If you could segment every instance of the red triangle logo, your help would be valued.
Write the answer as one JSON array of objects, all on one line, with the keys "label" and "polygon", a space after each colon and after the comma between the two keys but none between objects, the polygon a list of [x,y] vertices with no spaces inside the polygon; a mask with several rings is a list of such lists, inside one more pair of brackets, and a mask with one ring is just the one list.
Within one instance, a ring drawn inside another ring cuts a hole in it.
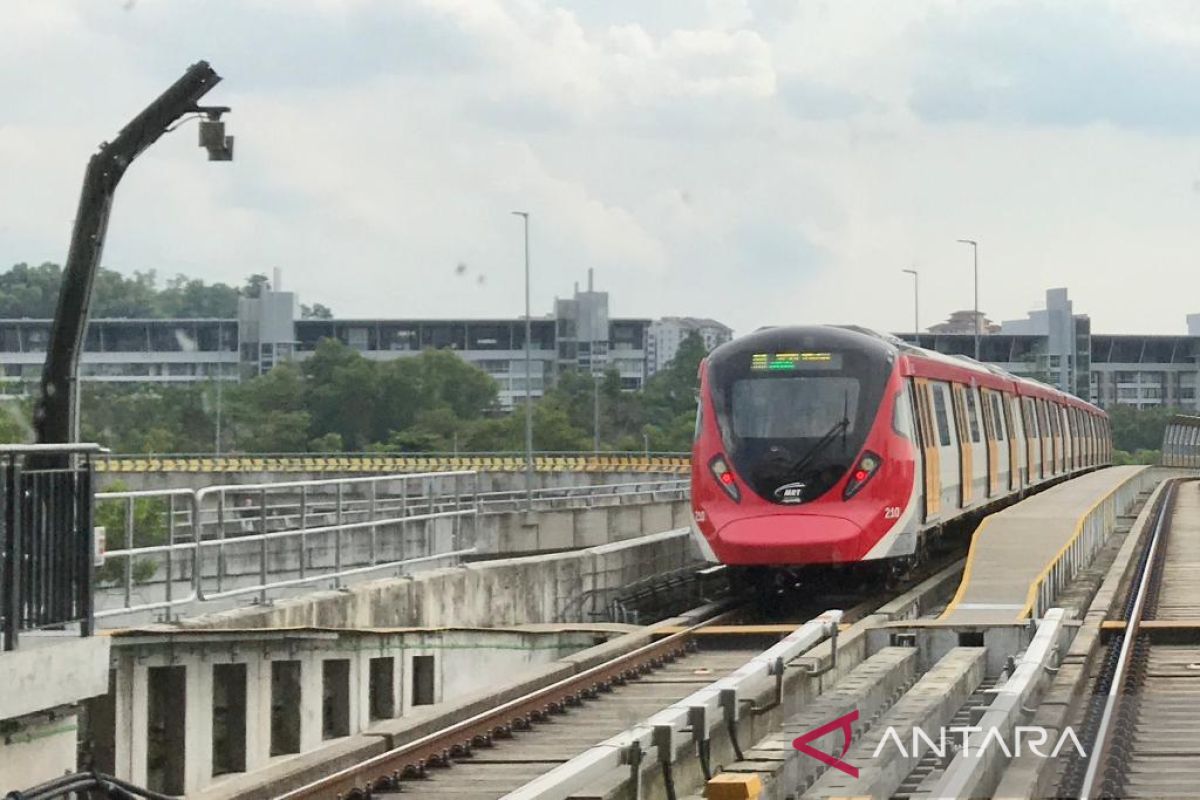
[{"label": "red triangle logo", "polygon": [[[854,710],[806,733],[793,740],[792,744],[795,749],[849,775],[854,778],[859,778],[859,769],[841,760],[841,756],[845,756],[850,746],[853,733],[852,723],[858,720],[859,716],[858,710]],[[835,730],[840,730],[844,733],[842,749],[839,757],[832,756],[809,745],[809,742],[816,740]]]}]

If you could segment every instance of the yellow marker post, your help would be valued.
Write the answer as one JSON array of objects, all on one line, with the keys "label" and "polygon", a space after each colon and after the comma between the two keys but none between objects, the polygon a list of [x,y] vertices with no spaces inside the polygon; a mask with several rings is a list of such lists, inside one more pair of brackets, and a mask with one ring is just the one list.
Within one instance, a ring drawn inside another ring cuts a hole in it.
[{"label": "yellow marker post", "polygon": [[759,800],[763,789],[761,779],[757,774],[749,773],[737,773],[725,772],[715,776],[707,782],[705,795],[708,800]]}]

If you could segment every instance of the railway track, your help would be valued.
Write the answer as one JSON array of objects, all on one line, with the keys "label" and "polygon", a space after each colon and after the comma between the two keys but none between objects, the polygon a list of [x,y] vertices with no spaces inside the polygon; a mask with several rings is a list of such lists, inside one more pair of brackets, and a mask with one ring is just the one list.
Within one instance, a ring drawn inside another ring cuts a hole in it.
[{"label": "railway track", "polygon": [[[500,797],[594,745],[633,726],[658,709],[665,708],[739,668],[804,622],[748,623],[749,606],[739,606],[683,628],[666,628],[664,637],[593,668],[282,795],[283,800],[307,800],[311,798],[376,798],[413,793],[450,800],[481,800]],[[841,616],[847,622],[862,618],[889,598],[881,595],[861,600]]]},{"label": "railway track", "polygon": [[[662,629],[663,637],[607,662],[317,780],[281,795],[282,800],[308,800],[312,798],[375,798],[414,793],[449,800],[481,800],[500,797],[644,719],[724,677],[830,607],[842,607],[841,623],[851,623],[868,615],[889,600],[945,568],[955,557],[952,553],[932,560],[901,586],[890,590],[878,587],[855,594],[822,595],[791,608],[784,617],[772,613],[766,625],[755,603],[740,604],[684,627]],[[683,616],[695,618],[696,609]]]},{"label": "railway track", "polygon": [[1125,601],[1122,620],[1104,623],[1111,636],[1095,679],[1094,693],[1084,715],[1082,732],[1090,758],[1078,758],[1066,766],[1058,796],[1145,798],[1192,797],[1196,795],[1196,776],[1200,770],[1200,481],[1177,481],[1168,488],[1155,515],[1154,528],[1141,556]]}]

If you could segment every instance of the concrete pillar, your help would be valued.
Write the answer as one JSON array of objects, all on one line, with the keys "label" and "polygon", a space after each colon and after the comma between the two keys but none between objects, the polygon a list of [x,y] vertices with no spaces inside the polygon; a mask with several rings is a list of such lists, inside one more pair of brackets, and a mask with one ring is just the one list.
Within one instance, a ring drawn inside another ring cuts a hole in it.
[{"label": "concrete pillar", "polygon": [[116,669],[114,715],[114,775],[125,780],[133,780],[134,772],[132,758],[133,735],[134,727],[133,672],[129,658],[121,658]]},{"label": "concrete pillar", "polygon": [[301,721],[300,744],[301,752],[306,752],[319,746],[322,741],[322,709],[323,703],[322,680],[322,660],[317,652],[309,652],[301,655]]},{"label": "concrete pillar", "polygon": [[271,661],[265,658],[247,662],[246,751],[246,771],[250,772],[265,766],[270,758],[271,695]]},{"label": "concrete pillar", "polygon": [[370,696],[370,661],[375,652],[359,650],[353,654],[351,664],[351,686],[350,733],[353,735],[369,727],[371,703]]},{"label": "concrete pillar", "polygon": [[128,731],[129,739],[130,781],[140,786],[147,786],[147,749],[148,705],[148,667],[136,663],[132,669],[132,678],[130,692],[130,727]]},{"label": "concrete pillar", "polygon": [[212,667],[211,663],[194,655],[187,665],[186,695],[182,704],[185,709],[186,728],[185,741],[185,786],[188,794],[198,791],[212,779]]}]

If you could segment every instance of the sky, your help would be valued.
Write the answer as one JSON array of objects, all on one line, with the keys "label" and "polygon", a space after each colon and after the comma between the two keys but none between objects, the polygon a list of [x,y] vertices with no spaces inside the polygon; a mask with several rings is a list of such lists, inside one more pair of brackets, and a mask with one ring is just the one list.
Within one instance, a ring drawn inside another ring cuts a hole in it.
[{"label": "sky", "polygon": [[0,263],[63,261],[88,155],[196,60],[207,59],[224,79],[203,102],[232,106],[226,130],[237,138],[234,161],[210,164],[197,146],[195,122],[166,135],[129,168],[116,197],[103,261],[110,268],[239,283],[250,273],[283,269],[283,287],[344,317],[518,316],[524,309],[521,210],[530,213],[533,313],[544,314],[593,268],[614,316],[708,315],[744,334],[766,324],[845,323],[906,332],[913,324],[912,268],[919,270],[922,328],[973,302],[972,253],[956,239],[979,241],[980,308],[994,319],[1013,319],[1044,305],[1045,289],[1064,285],[1097,333],[1184,333],[1186,313],[1200,312],[1200,5],[1185,1],[655,0],[7,0],[0,22]]}]

